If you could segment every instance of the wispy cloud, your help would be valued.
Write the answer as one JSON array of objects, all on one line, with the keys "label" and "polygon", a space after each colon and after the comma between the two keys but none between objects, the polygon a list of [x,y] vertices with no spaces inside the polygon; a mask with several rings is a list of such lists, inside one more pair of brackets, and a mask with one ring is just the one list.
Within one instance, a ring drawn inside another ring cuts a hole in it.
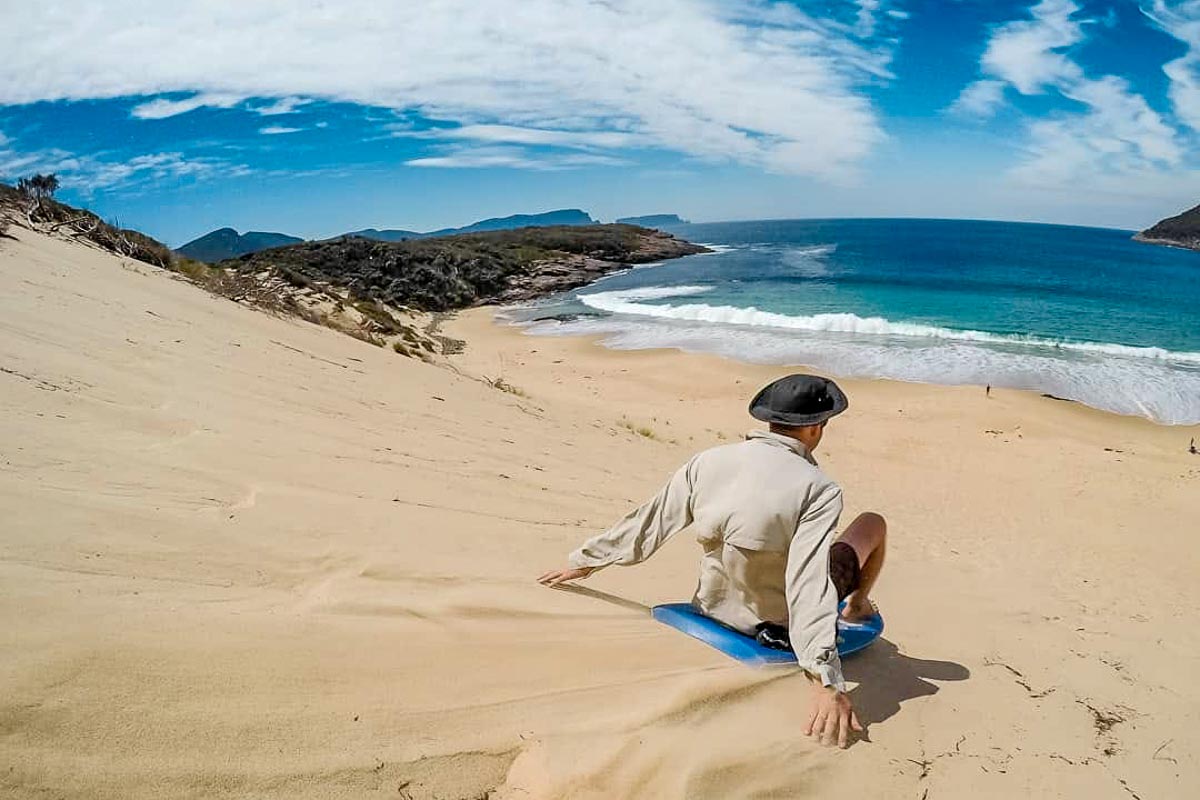
[{"label": "wispy cloud", "polygon": [[402,123],[391,127],[394,136],[409,138],[438,139],[454,139],[525,145],[573,148],[623,148],[651,146],[654,141],[644,135],[619,131],[578,131],[529,128],[505,125],[491,125],[479,124],[414,130],[411,125]]},{"label": "wispy cloud", "polygon": [[1101,80],[1082,83],[1071,90],[1073,97],[1089,106],[1089,112],[1036,121],[1031,124],[1026,160],[1014,169],[1012,175],[1024,183],[1051,187],[1064,186],[1082,187],[1103,175],[1162,174],[1164,168],[1178,165],[1182,158],[1182,151],[1172,131],[1147,105],[1144,99],[1129,92],[1127,84],[1118,78],[1110,76]]},{"label": "wispy cloud", "polygon": [[[108,98],[192,91],[193,97],[151,100],[136,107],[135,116],[155,120],[204,106],[230,107],[251,98],[281,98],[272,113],[292,111],[301,97],[415,111],[426,117],[454,122],[481,140],[511,129],[570,131],[575,137],[594,136],[592,147],[608,149],[623,146],[601,143],[606,132],[622,130],[647,145],[708,159],[730,160],[774,171],[842,180],[885,136],[864,86],[888,78],[892,41],[884,32],[901,23],[887,2],[857,2],[852,20],[819,19],[791,4],[766,0],[661,0],[657,2],[570,0],[430,0],[416,13],[404,5],[351,0],[319,8],[277,4],[274,10],[233,0],[209,0],[179,5],[113,0],[102,15],[53,11],[43,3],[14,7],[0,35],[8,71],[22,80],[0,81],[0,104],[43,100]],[[55,5],[85,9],[82,0]]]},{"label": "wispy cloud", "polygon": [[951,113],[961,116],[984,118],[991,117],[998,107],[1003,104],[1005,84],[1002,80],[980,79],[966,86],[948,109]]},{"label": "wispy cloud", "polygon": [[442,154],[406,161],[407,166],[437,168],[465,168],[494,167],[546,170],[557,170],[574,169],[591,166],[619,166],[630,162],[614,156],[595,153],[548,153],[536,154],[524,148],[499,146],[452,146],[441,147]]},{"label": "wispy cloud", "polygon": [[178,152],[141,155],[122,161],[102,161],[86,157],[77,158],[74,163],[64,166],[68,181],[87,191],[109,188],[120,185],[126,186],[146,181],[155,182],[185,178],[198,179],[210,179],[217,176],[232,177],[248,174],[248,168],[211,159],[189,158]]},{"label": "wispy cloud", "polygon": [[909,12],[892,6],[896,5],[885,0],[854,0],[858,7],[856,16],[855,33],[861,38],[870,38],[877,34],[880,24],[890,21],[901,21],[909,18]]},{"label": "wispy cloud", "polygon": [[1187,45],[1187,50],[1183,56],[1167,63],[1162,69],[1171,80],[1169,94],[1176,114],[1191,130],[1200,132],[1200,0],[1186,0],[1182,2],[1167,2],[1163,0],[1156,0],[1152,3],[1142,6],[1143,12],[1165,32]]},{"label": "wispy cloud", "polygon": [[1111,75],[1090,78],[1070,54],[1071,49],[1085,40],[1085,25],[1092,21],[1077,19],[1080,6],[1073,0],[1042,0],[1030,9],[1030,18],[1004,23],[993,31],[979,65],[984,77],[968,85],[949,109],[957,114],[987,118],[1002,104],[1006,87],[1026,96],[1054,92],[1085,107],[1083,111],[1055,113],[1029,122],[1024,160],[1013,169],[1010,176],[1023,184],[1045,188],[1094,187],[1106,191],[1118,186],[1141,185],[1149,178],[1160,177],[1183,162],[1185,154],[1177,131],[1134,90],[1126,79]]},{"label": "wispy cloud", "polygon": [[298,97],[284,97],[278,99],[271,103],[266,105],[253,107],[251,110],[262,116],[271,116],[291,114],[296,112],[299,108],[310,103],[310,99]]},{"label": "wispy cloud", "polygon": [[0,180],[12,181],[36,173],[53,173],[59,176],[64,186],[86,195],[101,190],[141,186],[169,181],[200,180],[249,174],[249,167],[213,158],[187,157],[178,152],[170,152],[143,154],[123,159],[114,159],[86,154],[77,154],[61,149],[19,150],[11,140],[0,134]]},{"label": "wispy cloud", "polygon": [[132,116],[141,119],[165,119],[192,111],[204,107],[229,108],[235,106],[245,98],[236,95],[217,93],[200,93],[184,99],[174,100],[161,98],[137,105],[130,112]]},{"label": "wispy cloud", "polygon": [[1080,8],[1073,0],[1042,0],[1030,10],[1032,19],[1012,21],[999,27],[993,34],[981,61],[984,72],[1010,84],[1023,94],[1036,94],[1068,82],[1080,80],[1083,70],[1062,51],[1083,41],[1082,23],[1071,18]]},{"label": "wispy cloud", "polygon": [[200,92],[181,99],[158,98],[136,105],[130,111],[131,116],[141,119],[164,119],[184,114],[203,108],[231,108],[243,105],[250,111],[261,116],[277,116],[295,113],[304,105],[311,103],[310,99],[298,97],[282,97],[264,104],[256,105],[249,104],[247,95],[215,92]]}]

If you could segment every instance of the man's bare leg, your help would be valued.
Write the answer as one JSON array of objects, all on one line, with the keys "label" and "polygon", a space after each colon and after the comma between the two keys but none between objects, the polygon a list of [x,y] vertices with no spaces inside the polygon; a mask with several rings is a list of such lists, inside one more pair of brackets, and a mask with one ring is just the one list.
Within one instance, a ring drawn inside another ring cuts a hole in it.
[{"label": "man's bare leg", "polygon": [[845,530],[837,540],[849,544],[856,552],[860,568],[860,579],[858,588],[846,598],[846,605],[841,616],[848,620],[864,619],[875,612],[868,598],[882,568],[886,552],[886,522],[880,514],[868,512],[859,515]]}]

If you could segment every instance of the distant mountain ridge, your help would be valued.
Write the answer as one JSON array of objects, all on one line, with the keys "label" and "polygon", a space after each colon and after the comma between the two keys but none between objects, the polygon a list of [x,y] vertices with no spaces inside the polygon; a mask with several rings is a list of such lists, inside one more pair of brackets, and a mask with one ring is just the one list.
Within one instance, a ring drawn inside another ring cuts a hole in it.
[{"label": "distant mountain ridge", "polygon": [[675,214],[653,214],[648,215],[619,218],[615,221],[618,223],[638,225],[643,227],[656,228],[662,226],[669,226],[690,224],[689,221],[681,218]]},{"label": "distant mountain ridge", "polygon": [[[594,225],[599,222],[581,209],[560,209],[536,214],[517,214],[504,217],[485,219],[460,228],[445,228],[428,232],[422,232],[400,229],[379,229],[371,228],[348,232],[331,238],[335,239],[347,236],[358,237],[387,242],[394,242],[462,234],[515,229],[527,227],[572,226]],[[213,263],[276,247],[299,243],[307,240],[280,233],[254,232],[239,234],[235,229],[227,227],[212,231],[176,249],[177,253],[198,261]]]},{"label": "distant mountain ridge", "polygon": [[1200,251],[1200,204],[1173,217],[1165,218],[1151,227],[1136,234],[1133,238],[1139,242],[1171,246]]},{"label": "distant mountain ridge", "polygon": [[346,232],[343,236],[361,237],[379,241],[395,242],[413,239],[423,238],[429,235],[424,233],[414,231],[398,229],[379,229],[369,228],[356,231]]},{"label": "distant mountain ridge", "polygon": [[252,231],[242,234],[232,228],[221,228],[204,235],[176,249],[177,253],[192,259],[208,263],[213,263],[262,250],[303,242],[302,238],[279,233]]},{"label": "distant mountain ridge", "polygon": [[350,236],[358,236],[383,241],[398,241],[460,234],[514,229],[526,227],[541,227],[565,225],[590,225],[598,223],[589,214],[579,209],[560,209],[536,214],[518,214],[505,217],[485,219],[464,227],[439,229],[431,232],[418,232],[406,230],[393,230],[365,229],[344,234]]}]

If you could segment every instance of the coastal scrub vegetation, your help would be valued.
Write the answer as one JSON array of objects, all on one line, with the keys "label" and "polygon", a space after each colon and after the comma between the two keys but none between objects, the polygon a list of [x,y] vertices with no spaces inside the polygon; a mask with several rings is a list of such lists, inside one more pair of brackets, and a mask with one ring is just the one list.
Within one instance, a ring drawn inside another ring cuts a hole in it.
[{"label": "coastal scrub vegetation", "polygon": [[277,271],[296,281],[318,281],[346,287],[355,298],[428,311],[447,311],[491,301],[523,299],[511,293],[525,287],[532,296],[579,286],[623,264],[642,263],[704,249],[658,232],[629,225],[604,225],[536,227],[391,242],[351,236],[273,248],[218,263],[220,268],[244,272]]},{"label": "coastal scrub vegetation", "polygon": [[37,175],[20,179],[16,187],[0,183],[0,210],[10,221],[23,221],[25,226],[48,234],[63,235],[88,242],[110,252],[161,267],[171,267],[174,256],[170,249],[156,240],[137,231],[125,229],[105,221],[91,211],[72,207],[54,200],[53,195],[60,186],[56,175]]},{"label": "coastal scrub vegetation", "polygon": [[[277,315],[294,317],[328,327],[380,347],[391,345],[396,353],[425,360],[461,350],[462,343],[437,333],[439,314],[487,302],[514,302],[580,286],[626,264],[644,263],[706,250],[661,232],[626,224],[536,227],[387,242],[354,236],[286,245],[209,265],[187,257],[150,237],[53,199],[60,183],[54,174],[23,177],[16,186],[0,184],[0,224],[15,224],[49,235],[84,242],[112,253],[167,269],[217,295]],[[487,381],[496,389],[524,398],[526,393],[500,378]],[[432,311],[433,320],[422,331],[412,318]]]},{"label": "coastal scrub vegetation", "polygon": [[19,181],[16,187],[0,183],[0,223],[20,225],[44,234],[83,242],[119,256],[138,260],[170,271],[216,295],[279,316],[293,317],[328,327],[378,347],[384,347],[393,336],[404,345],[394,349],[399,353],[428,361],[439,349],[438,342],[400,319],[380,302],[355,300],[333,287],[323,286],[299,272],[287,269],[253,272],[216,267],[182,256],[149,236],[105,221],[91,211],[72,207],[52,199],[59,183],[55,176],[36,175]]}]

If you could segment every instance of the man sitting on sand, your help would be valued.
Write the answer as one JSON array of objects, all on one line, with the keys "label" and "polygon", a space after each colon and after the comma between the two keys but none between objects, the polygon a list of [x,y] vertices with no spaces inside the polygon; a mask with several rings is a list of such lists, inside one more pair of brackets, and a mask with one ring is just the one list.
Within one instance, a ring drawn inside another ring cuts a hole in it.
[{"label": "man sitting on sand", "polygon": [[875,612],[868,595],[884,565],[886,525],[880,514],[863,513],[834,541],[834,532],[843,506],[841,488],[820,470],[812,454],[820,442],[828,420],[848,408],[846,396],[833,381],[810,375],[789,375],[764,387],[750,403],[750,415],[770,424],[770,430],[751,432],[743,442],[713,448],[698,454],[676,472],[656,496],[570,555],[569,568],[545,573],[538,581],[551,586],[585,577],[608,565],[633,565],[646,560],[672,535],[689,526],[703,548],[698,585],[692,603],[705,614],[770,646],[793,650],[812,683],[811,711],[805,733],[845,747],[851,730],[862,731],[846,691],[835,643],[839,600],[847,600],[842,615],[849,620],[861,619]]}]

